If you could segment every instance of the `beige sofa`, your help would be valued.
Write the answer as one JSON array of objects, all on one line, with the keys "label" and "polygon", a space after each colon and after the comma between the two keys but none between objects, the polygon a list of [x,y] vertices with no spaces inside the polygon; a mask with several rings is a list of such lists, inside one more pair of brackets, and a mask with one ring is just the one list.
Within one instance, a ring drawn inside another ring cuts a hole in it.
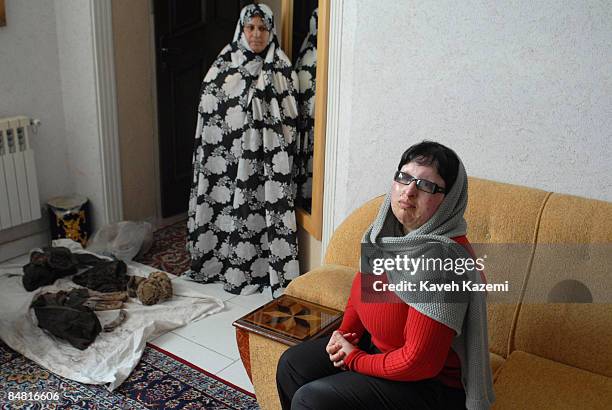
[{"label": "beige sofa", "polygon": [[[469,228],[468,237],[472,243],[507,244],[525,244],[516,248],[509,246],[507,256],[486,263],[486,272],[489,283],[509,280],[511,287],[506,303],[490,303],[488,316],[491,359],[495,382],[496,409],[612,409],[612,304],[607,303],[612,296],[612,267],[604,263],[611,257],[600,244],[612,244],[612,203],[547,192],[535,189],[470,178],[469,185],[469,204],[466,216]],[[383,197],[377,197],[351,214],[335,231],[326,253],[323,265],[303,275],[291,283],[285,293],[338,309],[344,309],[353,277],[359,265],[360,238],[376,214]],[[242,359],[250,370],[258,401],[263,409],[280,409],[276,391],[275,376],[277,361],[286,346],[254,334],[248,334],[249,354]],[[543,303],[553,287],[562,279],[576,279],[585,284],[591,292],[594,303]],[[586,247],[566,246],[568,255],[551,254],[551,244],[586,244]]]}]

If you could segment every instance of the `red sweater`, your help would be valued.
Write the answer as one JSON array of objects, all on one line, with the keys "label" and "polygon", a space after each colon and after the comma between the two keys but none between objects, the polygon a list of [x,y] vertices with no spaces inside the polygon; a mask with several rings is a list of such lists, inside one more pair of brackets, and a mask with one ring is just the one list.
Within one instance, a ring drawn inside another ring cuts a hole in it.
[{"label": "red sweater", "polygon": [[[341,326],[339,330],[343,333],[357,333],[359,338],[367,330],[374,344],[382,353],[378,354],[369,354],[357,348],[343,360],[349,369],[364,374],[399,381],[413,381],[434,378],[451,387],[462,388],[461,378],[460,361],[457,355],[450,347],[455,334],[454,330],[422,314],[404,303],[361,303],[361,274],[357,273],[354,279]],[[470,244],[465,236],[452,238],[464,246],[473,254]]]}]

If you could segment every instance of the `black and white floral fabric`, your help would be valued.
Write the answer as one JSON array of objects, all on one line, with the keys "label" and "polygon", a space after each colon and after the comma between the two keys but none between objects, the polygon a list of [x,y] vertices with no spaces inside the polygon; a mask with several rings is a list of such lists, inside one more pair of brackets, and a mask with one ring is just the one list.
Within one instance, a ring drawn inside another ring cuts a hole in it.
[{"label": "black and white floral fabric", "polygon": [[[266,5],[248,5],[242,10],[233,41],[223,49],[203,80],[193,160],[194,173],[189,204],[187,248],[191,256],[191,269],[184,274],[197,282],[223,281],[225,290],[233,293],[251,293],[271,284],[273,291],[286,286],[289,281],[299,275],[294,204],[296,192],[294,161],[297,132],[297,77],[288,58],[279,47],[274,27],[272,12]],[[255,15],[259,15],[270,32],[268,47],[257,55],[249,47],[243,31],[244,26]]]},{"label": "black and white floral fabric", "polygon": [[317,49],[317,35],[318,9],[315,9],[310,17],[309,26],[309,31],[302,44],[295,66],[298,77],[299,87],[298,99],[299,111],[299,120],[298,127],[299,133],[298,144],[298,159],[296,163],[298,168],[296,180],[298,187],[298,205],[311,212],[312,194],[313,158],[314,150],[314,121]]}]

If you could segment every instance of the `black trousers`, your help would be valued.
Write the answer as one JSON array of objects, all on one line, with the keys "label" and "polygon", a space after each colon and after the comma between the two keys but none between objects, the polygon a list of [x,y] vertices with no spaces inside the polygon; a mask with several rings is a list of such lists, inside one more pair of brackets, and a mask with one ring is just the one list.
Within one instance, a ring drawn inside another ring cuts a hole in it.
[{"label": "black trousers", "polygon": [[[394,381],[338,369],[333,366],[325,349],[329,337],[308,341],[292,347],[285,351],[279,361],[277,369],[277,386],[283,410],[312,409],[316,410],[335,409],[361,409],[368,410],[391,409],[465,409],[465,394],[463,390],[449,387],[436,380],[430,379],[421,381],[407,382]],[[370,353],[380,353],[370,341],[369,334],[360,339],[359,347]]]}]

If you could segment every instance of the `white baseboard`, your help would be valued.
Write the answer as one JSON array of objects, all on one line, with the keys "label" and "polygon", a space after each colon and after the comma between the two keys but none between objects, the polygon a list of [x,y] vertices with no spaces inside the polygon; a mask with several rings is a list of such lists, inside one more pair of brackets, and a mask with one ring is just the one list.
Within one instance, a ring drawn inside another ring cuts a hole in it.
[{"label": "white baseboard", "polygon": [[47,246],[50,244],[50,233],[47,229],[46,231],[41,232],[12,241],[0,244],[0,262],[2,262],[28,253],[32,249]]}]

